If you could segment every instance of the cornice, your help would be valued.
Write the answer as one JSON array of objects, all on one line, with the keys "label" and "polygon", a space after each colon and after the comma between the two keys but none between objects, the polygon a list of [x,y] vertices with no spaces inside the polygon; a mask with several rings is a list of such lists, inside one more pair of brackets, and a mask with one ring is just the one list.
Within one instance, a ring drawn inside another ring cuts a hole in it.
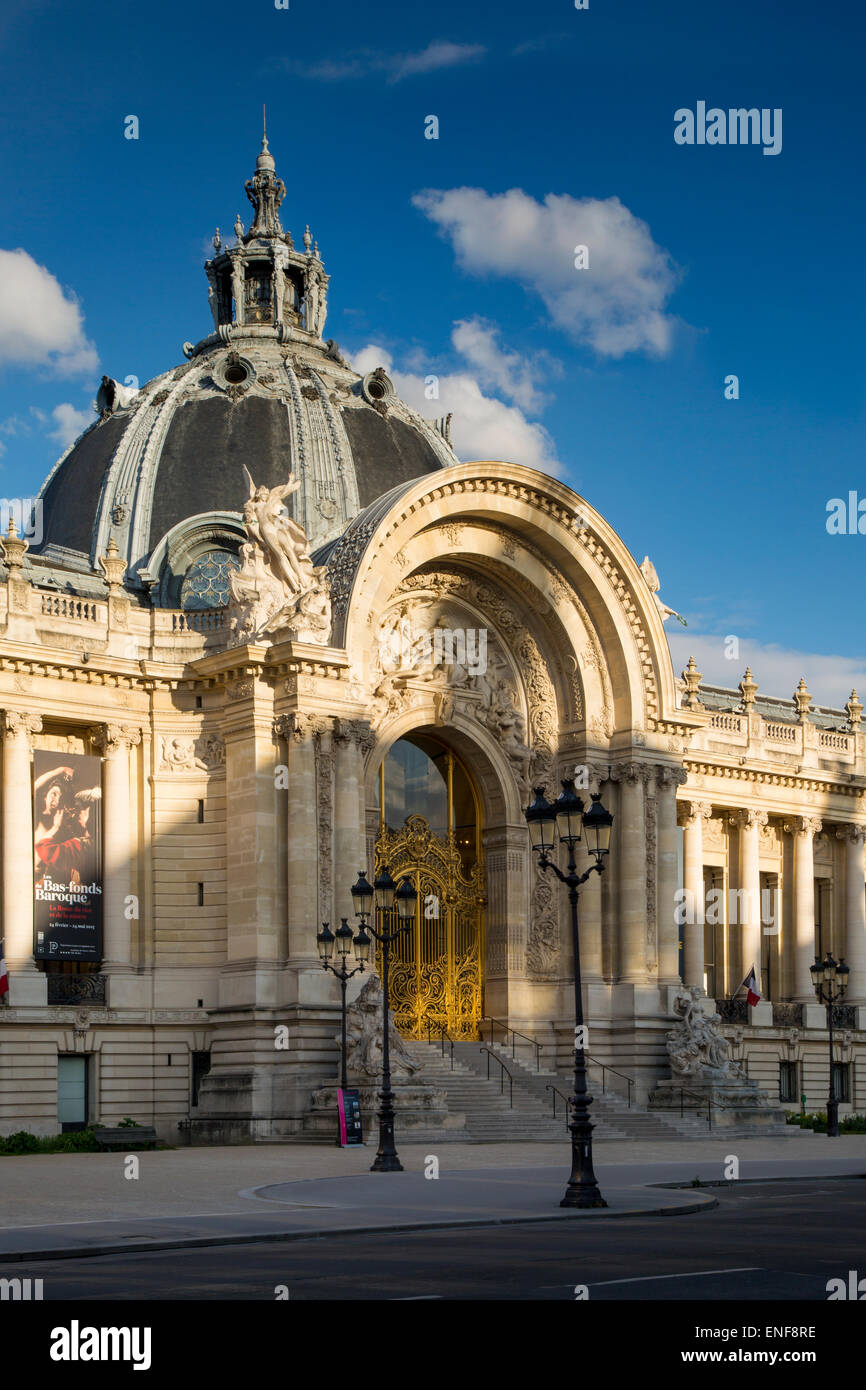
[{"label": "cornice", "polygon": [[822,791],[854,797],[862,797],[866,792],[866,779],[856,778],[851,773],[852,781],[845,784],[830,776],[799,774],[791,772],[777,772],[739,765],[735,766],[705,761],[695,761],[686,755],[684,764],[689,775],[755,783],[761,785],[796,788],[802,791]]}]

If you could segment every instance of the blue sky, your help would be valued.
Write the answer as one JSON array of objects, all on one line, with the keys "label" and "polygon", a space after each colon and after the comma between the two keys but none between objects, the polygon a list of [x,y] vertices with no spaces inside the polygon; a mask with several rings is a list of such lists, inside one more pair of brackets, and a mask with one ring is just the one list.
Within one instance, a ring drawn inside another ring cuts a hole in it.
[{"label": "blue sky", "polygon": [[[309,221],[332,277],[328,331],[357,362],[385,360],[403,393],[433,416],[453,408],[461,457],[502,456],[555,470],[605,515],[640,561],[648,551],[662,579],[662,597],[690,622],[671,631],[677,670],[693,649],[706,676],[735,685],[748,660],[763,691],[789,696],[802,670],[817,701],[837,702],[866,677],[860,594],[866,535],[827,535],[827,501],[856,491],[864,499],[863,8],[855,4],[733,0],[724,7],[695,6],[694,0],[593,0],[579,12],[571,1],[365,5],[294,0],[282,11],[270,2],[127,6],[89,1],[85,11],[53,0],[7,0],[0,24],[3,193],[0,233],[0,487],[6,497],[32,494],[87,414],[101,374],[145,380],[182,360],[181,345],[210,328],[202,261],[216,223],[229,234],[258,148],[261,102],[267,101],[270,143],[288,190],[282,218],[298,239]],[[773,156],[754,145],[677,145],[673,113],[698,105],[782,109],[782,152]],[[589,268],[574,268],[571,240],[589,246]],[[441,400],[423,401],[423,380],[438,375]],[[124,139],[124,117],[139,116],[139,140]],[[724,399],[727,375],[739,377],[739,400]],[[439,139],[424,139],[427,116],[439,117]],[[739,654],[726,660],[723,637],[738,636]]]}]

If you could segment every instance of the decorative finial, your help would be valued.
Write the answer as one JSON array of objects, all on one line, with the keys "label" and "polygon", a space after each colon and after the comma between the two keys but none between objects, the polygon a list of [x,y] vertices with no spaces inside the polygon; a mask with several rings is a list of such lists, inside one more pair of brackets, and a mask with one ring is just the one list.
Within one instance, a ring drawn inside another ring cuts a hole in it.
[{"label": "decorative finial", "polygon": [[234,225],[234,230],[238,241],[241,242],[244,236],[244,224],[237,213]]},{"label": "decorative finial", "polygon": [[685,708],[700,708],[699,690],[702,677],[702,673],[698,671],[694,656],[690,656],[686,668],[681,674],[686,687],[686,692],[683,702]]},{"label": "decorative finial", "polygon": [[744,709],[748,710],[750,706],[754,705],[758,686],[757,682],[753,678],[751,668],[747,666],[744,676],[738,687],[741,696]]},{"label": "decorative finial", "polygon": [[306,224],[303,240],[305,251],[309,256],[313,239],[310,230],[309,225]]},{"label": "decorative finial", "polygon": [[313,251],[313,256],[317,258],[319,257],[319,253],[318,242],[314,240]]},{"label": "decorative finial", "polygon": [[220,230],[217,226],[212,242],[215,252],[219,253],[222,244]]},{"label": "decorative finial", "polygon": [[798,719],[802,722],[806,719],[811,703],[811,696],[806,686],[805,679],[802,675],[799,684],[793,696],[793,700],[796,707]]},{"label": "decorative finial", "polygon": [[23,578],[22,568],[25,555],[29,547],[28,541],[24,538],[18,536],[17,528],[13,517],[10,515],[7,533],[2,542],[3,557],[8,567],[9,580],[19,580]]},{"label": "decorative finial", "polygon": [[849,728],[853,731],[857,731],[864,706],[859,700],[857,690],[853,689],[849,698],[845,706],[849,719]]}]

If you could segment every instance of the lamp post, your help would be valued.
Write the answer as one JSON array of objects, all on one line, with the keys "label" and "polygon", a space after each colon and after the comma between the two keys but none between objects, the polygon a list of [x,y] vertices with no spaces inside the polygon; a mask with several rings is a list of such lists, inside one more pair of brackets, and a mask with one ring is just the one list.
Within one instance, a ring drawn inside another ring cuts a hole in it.
[{"label": "lamp post", "polygon": [[827,1108],[827,1137],[835,1137],[839,1136],[838,1117],[838,1099],[835,1094],[833,1071],[833,1008],[846,991],[848,982],[849,968],[842,959],[838,964],[828,952],[823,962],[817,957],[810,969],[811,976],[818,1000],[826,1005],[829,1035],[829,1086]]},{"label": "lamp post", "polygon": [[[336,976],[341,986],[341,1090],[347,1091],[347,1012],[346,995],[347,981],[359,972],[363,972],[369,959],[372,942],[362,926],[355,938],[346,918],[343,918],[336,934],[332,933],[327,922],[322,923],[322,932],[317,934],[317,945],[323,968]],[[354,970],[347,970],[347,957],[353,945],[358,964]],[[330,963],[336,946],[341,964],[338,968]]]},{"label": "lamp post", "polygon": [[[592,872],[603,872],[605,856],[609,853],[613,818],[601,804],[600,794],[593,793],[589,809],[585,810],[583,801],[575,794],[573,779],[563,779],[561,794],[553,805],[546,801],[544,787],[535,788],[535,799],[525,812],[533,851],[538,852],[540,869],[551,869],[559,880],[568,887],[574,960],[575,1028],[574,1093],[570,1128],[572,1137],[572,1168],[565,1195],[559,1205],[566,1207],[593,1208],[608,1206],[600,1192],[593,1169],[591,1136],[593,1128],[588,1110],[593,1098],[587,1094],[585,1053],[583,1043],[583,1011],[579,951],[578,906],[579,889]],[[586,833],[587,850],[595,857],[595,862],[581,877],[576,874],[575,848],[583,829]],[[564,874],[550,858],[557,837],[568,848],[568,869]]]},{"label": "lamp post", "polygon": [[372,913],[375,923],[369,923],[369,929],[382,947],[383,1031],[383,1067],[379,1119],[379,1148],[371,1172],[403,1171],[394,1143],[394,1110],[391,1083],[389,1035],[389,970],[391,945],[410,929],[415,917],[417,894],[410,880],[405,877],[398,888],[385,865],[371,888],[363,870],[351,891],[355,911],[365,931]]}]

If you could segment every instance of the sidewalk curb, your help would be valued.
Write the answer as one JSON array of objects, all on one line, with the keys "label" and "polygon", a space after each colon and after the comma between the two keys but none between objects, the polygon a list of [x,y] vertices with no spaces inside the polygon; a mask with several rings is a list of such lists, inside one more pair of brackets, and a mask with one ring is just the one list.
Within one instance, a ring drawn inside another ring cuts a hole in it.
[{"label": "sidewalk curb", "polygon": [[473,1229],[554,1222],[577,1218],[611,1219],[640,1216],[671,1216],[692,1214],[713,1209],[719,1205],[717,1199],[709,1197],[691,1203],[648,1208],[570,1210],[566,1216],[554,1215],[459,1219],[438,1221],[403,1222],[395,1224],[336,1228],[325,1230],[266,1232],[255,1234],[212,1236],[131,1242],[115,1242],[83,1248],[66,1246],[55,1249],[6,1252],[0,1251],[0,1266],[27,1261],[41,1262],[63,1259],[85,1259],[98,1256],[219,1246],[329,1239],[338,1237],[380,1235],[430,1230]]}]

